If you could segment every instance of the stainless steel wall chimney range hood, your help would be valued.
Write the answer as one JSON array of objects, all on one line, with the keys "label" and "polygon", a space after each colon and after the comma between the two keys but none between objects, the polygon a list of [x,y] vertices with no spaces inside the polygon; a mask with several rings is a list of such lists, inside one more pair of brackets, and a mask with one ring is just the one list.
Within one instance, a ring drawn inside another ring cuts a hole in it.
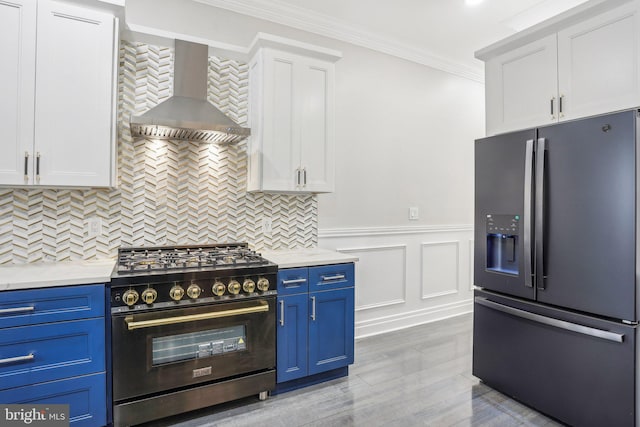
[{"label": "stainless steel wall chimney range hood", "polygon": [[207,101],[208,59],[208,46],[176,39],[175,44],[174,95],[165,101],[159,104],[140,116],[130,116],[130,126],[132,136],[145,138],[183,140],[196,142],[228,144],[239,142],[250,135],[250,129],[240,126]]}]

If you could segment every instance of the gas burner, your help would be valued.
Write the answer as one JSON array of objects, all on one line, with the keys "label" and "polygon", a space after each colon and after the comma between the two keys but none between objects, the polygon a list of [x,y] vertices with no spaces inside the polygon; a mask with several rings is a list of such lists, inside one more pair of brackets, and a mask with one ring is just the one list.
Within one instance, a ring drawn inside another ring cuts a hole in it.
[{"label": "gas burner", "polygon": [[141,273],[146,271],[169,270],[210,269],[238,266],[255,266],[269,264],[260,254],[248,248],[247,243],[232,243],[230,244],[216,244],[192,246],[142,247],[122,248],[118,250],[117,273]]}]

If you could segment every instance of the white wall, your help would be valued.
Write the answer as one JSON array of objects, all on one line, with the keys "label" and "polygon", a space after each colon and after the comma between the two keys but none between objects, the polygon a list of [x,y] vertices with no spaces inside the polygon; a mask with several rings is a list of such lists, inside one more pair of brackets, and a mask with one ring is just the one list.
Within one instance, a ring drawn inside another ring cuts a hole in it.
[{"label": "white wall", "polygon": [[[240,46],[248,46],[257,32],[266,32],[343,51],[343,58],[336,64],[336,192],[318,197],[319,246],[352,252],[360,257],[356,281],[356,336],[369,335],[471,311],[470,272],[473,211],[473,141],[484,134],[484,88],[482,84],[372,50],[269,22],[200,4],[175,0],[127,0],[126,19],[137,24]],[[409,206],[419,207],[420,220],[408,221]]]}]

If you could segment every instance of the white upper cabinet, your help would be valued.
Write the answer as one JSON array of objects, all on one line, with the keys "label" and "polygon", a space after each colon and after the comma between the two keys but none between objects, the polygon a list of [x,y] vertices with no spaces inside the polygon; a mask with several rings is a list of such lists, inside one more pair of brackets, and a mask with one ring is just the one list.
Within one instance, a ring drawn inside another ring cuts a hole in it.
[{"label": "white upper cabinet", "polygon": [[88,187],[113,185],[115,172],[115,94],[117,55],[117,19],[110,13],[52,0],[11,0],[0,2],[0,19],[3,35],[0,45],[4,60],[0,66],[0,84],[12,89],[8,98],[0,98],[0,123],[13,131],[0,143],[3,149],[12,155],[0,159],[0,185],[31,185]]},{"label": "white upper cabinet", "polygon": [[640,106],[640,38],[637,3],[633,2],[558,32],[558,74],[559,96],[563,103],[561,119],[571,119]]},{"label": "white upper cabinet", "polygon": [[640,36],[638,17],[638,1],[611,2],[619,6],[605,11],[602,2],[588,2],[557,17],[491,46],[476,53],[476,57],[485,60],[486,98],[486,133],[490,135],[640,106]]},{"label": "white upper cabinet", "polygon": [[332,192],[334,187],[334,64],[340,57],[340,53],[261,33],[251,47],[252,57],[250,63],[250,125],[252,134],[249,140],[249,165],[248,190],[270,192]]},{"label": "white upper cabinet", "polygon": [[552,122],[556,120],[555,104],[557,96],[557,51],[556,34],[544,38],[494,58],[485,64],[486,118],[487,133],[492,134],[505,132],[511,130],[522,129]]},{"label": "white upper cabinet", "polygon": [[33,120],[35,67],[36,15],[36,2],[32,0],[0,1],[0,63],[0,126],[3,130],[3,136],[0,140],[1,153],[0,158],[0,184],[20,185],[25,183],[25,168],[31,165],[29,157],[33,151]]}]

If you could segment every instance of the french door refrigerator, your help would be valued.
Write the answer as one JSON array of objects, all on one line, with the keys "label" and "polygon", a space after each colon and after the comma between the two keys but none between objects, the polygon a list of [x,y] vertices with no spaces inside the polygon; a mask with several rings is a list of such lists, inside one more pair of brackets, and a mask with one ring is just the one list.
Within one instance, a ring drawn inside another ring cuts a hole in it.
[{"label": "french door refrigerator", "polygon": [[476,140],[475,149],[475,192],[474,293],[473,374],[489,386],[565,423],[577,426],[638,426],[638,317],[639,297],[637,280],[640,270],[638,239],[638,111],[632,110]]}]

